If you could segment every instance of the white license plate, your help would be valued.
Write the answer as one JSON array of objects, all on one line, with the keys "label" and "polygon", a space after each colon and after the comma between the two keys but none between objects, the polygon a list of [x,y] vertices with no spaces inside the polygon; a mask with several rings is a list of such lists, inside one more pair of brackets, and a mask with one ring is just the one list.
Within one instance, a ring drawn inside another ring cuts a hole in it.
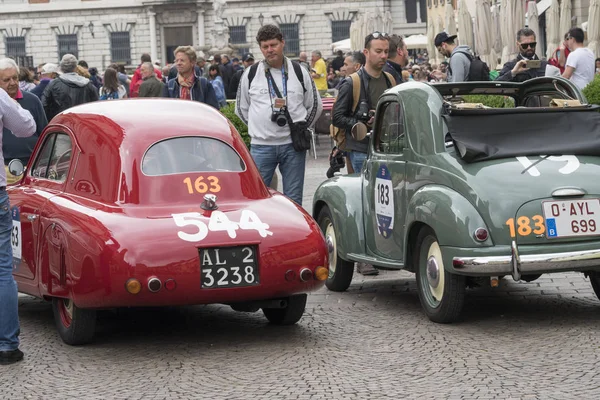
[{"label": "white license plate", "polygon": [[542,203],[546,226],[547,238],[600,235],[600,199],[588,199],[557,201],[546,201]]}]

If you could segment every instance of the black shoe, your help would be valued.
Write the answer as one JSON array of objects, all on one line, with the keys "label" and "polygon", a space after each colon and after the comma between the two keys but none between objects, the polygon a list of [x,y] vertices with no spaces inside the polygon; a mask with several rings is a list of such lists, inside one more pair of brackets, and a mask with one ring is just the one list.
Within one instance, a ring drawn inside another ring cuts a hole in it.
[{"label": "black shoe", "polygon": [[12,364],[16,362],[21,361],[23,358],[24,354],[21,350],[17,349],[16,350],[8,351],[0,351],[0,365],[5,365]]}]

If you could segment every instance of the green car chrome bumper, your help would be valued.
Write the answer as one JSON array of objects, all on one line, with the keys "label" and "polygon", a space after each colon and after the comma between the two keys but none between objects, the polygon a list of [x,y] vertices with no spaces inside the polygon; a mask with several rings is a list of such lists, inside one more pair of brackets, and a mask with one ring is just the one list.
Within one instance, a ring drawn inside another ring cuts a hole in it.
[{"label": "green car chrome bumper", "polygon": [[600,270],[600,246],[590,249],[573,249],[571,245],[571,251],[565,251],[564,246],[557,246],[556,252],[547,252],[547,247],[541,251],[530,253],[532,246],[522,246],[522,250],[526,250],[529,254],[521,254],[518,245],[513,241],[511,247],[503,246],[504,255],[467,254],[463,255],[456,254],[456,248],[445,248],[443,252],[445,261],[451,261],[451,269],[454,273],[471,276],[483,276],[510,275],[517,281],[524,275],[567,271]]}]

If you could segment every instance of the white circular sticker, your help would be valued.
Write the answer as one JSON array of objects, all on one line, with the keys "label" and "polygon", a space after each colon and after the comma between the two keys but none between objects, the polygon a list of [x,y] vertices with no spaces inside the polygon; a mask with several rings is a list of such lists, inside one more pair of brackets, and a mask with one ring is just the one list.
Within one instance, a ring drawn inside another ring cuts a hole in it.
[{"label": "white circular sticker", "polygon": [[379,169],[376,176],[375,187],[375,209],[378,231],[384,238],[388,238],[391,236],[394,223],[394,204],[393,189],[390,171],[384,163]]}]

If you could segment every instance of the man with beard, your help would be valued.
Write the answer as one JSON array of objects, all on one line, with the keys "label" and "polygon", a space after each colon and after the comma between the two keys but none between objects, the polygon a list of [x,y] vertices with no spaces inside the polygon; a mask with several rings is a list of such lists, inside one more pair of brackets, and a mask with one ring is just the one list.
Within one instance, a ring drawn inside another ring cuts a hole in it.
[{"label": "man with beard", "polygon": [[404,42],[402,37],[395,34],[390,36],[389,45],[389,52],[388,59],[384,68],[384,70],[392,75],[398,84],[403,82],[402,73],[403,68],[407,66],[409,61],[408,50]]},{"label": "man with beard", "polygon": [[536,36],[534,31],[528,28],[522,28],[517,33],[517,45],[520,52],[516,58],[505,63],[501,72],[496,80],[501,81],[523,82],[533,78],[545,76],[547,61],[540,61],[540,68],[527,68],[527,60],[540,60],[535,53],[536,47]]}]

